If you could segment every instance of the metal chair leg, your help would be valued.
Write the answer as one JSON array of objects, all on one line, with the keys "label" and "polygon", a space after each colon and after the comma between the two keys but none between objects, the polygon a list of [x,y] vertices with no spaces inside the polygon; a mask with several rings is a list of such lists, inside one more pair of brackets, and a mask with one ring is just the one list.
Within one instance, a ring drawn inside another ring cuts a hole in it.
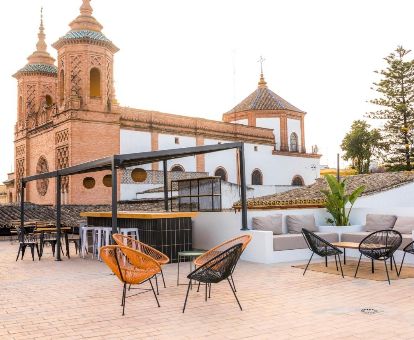
[{"label": "metal chair leg", "polygon": [[162,269],[161,270],[161,274],[164,286],[165,289],[166,287],[165,281]]},{"label": "metal chair leg", "polygon": [[207,295],[208,287],[208,283],[205,283],[205,301],[207,301]]},{"label": "metal chair leg", "polygon": [[389,276],[387,265],[387,261],[385,260],[384,262],[386,270],[387,277],[389,285],[390,285],[390,281]]},{"label": "metal chair leg", "polygon": [[235,297],[241,311],[242,311],[242,307],[237,297],[236,293],[233,288],[230,282],[229,278],[227,278],[228,282],[233,293]]},{"label": "metal chair leg", "polygon": [[374,269],[374,261],[375,260],[371,259],[371,267],[372,273],[373,275],[375,270]]},{"label": "metal chair leg", "polygon": [[404,253],[403,258],[401,263],[398,275],[398,277],[401,273],[402,268],[404,261],[406,253],[405,251]]},{"label": "metal chair leg", "polygon": [[157,295],[159,295],[159,289],[158,284],[157,275],[155,275],[156,287]]},{"label": "metal chair leg", "polygon": [[122,315],[124,316],[125,315],[125,311],[126,297],[126,283],[124,283],[123,292],[122,300],[122,304],[121,304],[123,308],[123,310]]},{"label": "metal chair leg", "polygon": [[21,243],[20,245],[19,243],[18,255],[17,253],[16,262],[18,260],[22,247]]},{"label": "metal chair leg", "polygon": [[210,282],[209,287],[209,296],[207,297],[211,298],[211,286],[212,286]]},{"label": "metal chair leg", "polygon": [[362,254],[360,254],[360,256],[357,267],[354,277],[355,278],[356,278],[360,263],[362,256]]},{"label": "metal chair leg", "polygon": [[338,254],[338,259],[341,271],[342,276],[344,279],[344,276],[341,262],[340,257]]},{"label": "metal chair leg", "polygon": [[311,261],[314,254],[314,252],[312,252],[312,254],[304,271],[303,276],[304,276],[306,272]]},{"label": "metal chair leg", "polygon": [[232,274],[230,277],[231,279],[234,291],[237,292],[233,278]]},{"label": "metal chair leg", "polygon": [[185,311],[186,305],[189,293],[191,283],[191,279],[188,285],[186,296],[185,301],[183,308],[183,314]]},{"label": "metal chair leg", "polygon": [[397,275],[398,278],[400,276],[398,270],[397,264],[396,263],[394,255],[393,257],[394,265]]},{"label": "metal chair leg", "polygon": [[159,300],[158,302],[157,294],[156,294],[151,280],[149,280],[150,284],[156,300],[158,307],[160,307]]},{"label": "metal chair leg", "polygon": [[337,260],[337,256],[335,253],[334,257],[335,257],[336,269],[338,272],[338,264]]}]

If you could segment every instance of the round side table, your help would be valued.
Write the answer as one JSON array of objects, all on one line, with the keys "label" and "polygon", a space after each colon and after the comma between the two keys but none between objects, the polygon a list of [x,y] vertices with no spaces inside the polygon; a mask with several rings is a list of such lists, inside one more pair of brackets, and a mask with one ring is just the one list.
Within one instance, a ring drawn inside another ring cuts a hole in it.
[{"label": "round side table", "polygon": [[[181,284],[179,282],[180,266],[180,262],[185,258],[189,259],[190,268],[190,272],[194,271],[193,270],[193,260],[199,256],[205,253],[205,251],[203,250],[198,250],[194,249],[196,250],[191,250],[178,252],[178,258],[177,265],[178,269],[177,278],[177,286]],[[195,265],[194,268],[195,270]]]}]

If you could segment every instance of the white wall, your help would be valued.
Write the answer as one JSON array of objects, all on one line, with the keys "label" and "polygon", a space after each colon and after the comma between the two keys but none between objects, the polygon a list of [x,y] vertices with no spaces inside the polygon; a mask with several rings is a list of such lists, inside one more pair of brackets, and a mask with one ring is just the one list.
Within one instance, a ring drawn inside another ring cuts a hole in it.
[{"label": "white wall", "polygon": [[[159,134],[159,138],[158,140],[159,146],[159,150],[175,149],[179,148],[192,147],[196,146],[196,138],[194,137],[164,134]],[[167,160],[167,165],[169,170],[173,165],[178,164],[184,167],[185,171],[192,172],[196,171],[196,156],[187,157],[173,160]],[[179,144],[175,144],[175,137],[179,137]]]},{"label": "white wall", "polygon": [[298,143],[299,151],[302,145],[301,134],[301,129],[300,120],[298,119],[294,119],[288,118],[287,121],[288,139],[288,143],[290,147],[290,135],[294,132],[297,134],[298,138]]},{"label": "white wall", "polygon": [[259,127],[273,129],[273,133],[275,137],[276,149],[280,150],[281,141],[280,134],[280,119],[279,117],[275,117],[273,118],[256,118],[256,126]]},{"label": "white wall", "polygon": [[[220,166],[224,168],[227,172],[228,176],[228,182],[237,183],[237,165],[236,150],[226,150],[218,152],[210,153],[205,154],[205,171],[209,173],[210,175],[214,175],[216,168]],[[205,139],[204,144],[207,145],[213,145],[218,144],[218,140],[209,139]],[[228,141],[219,141],[223,143],[228,143]]]},{"label": "white wall", "polygon": [[[120,154],[126,154],[133,153],[146,152],[151,151],[151,133],[149,132],[137,131],[124,129],[120,129]],[[146,164],[139,167],[147,170],[151,169],[151,164]]]}]

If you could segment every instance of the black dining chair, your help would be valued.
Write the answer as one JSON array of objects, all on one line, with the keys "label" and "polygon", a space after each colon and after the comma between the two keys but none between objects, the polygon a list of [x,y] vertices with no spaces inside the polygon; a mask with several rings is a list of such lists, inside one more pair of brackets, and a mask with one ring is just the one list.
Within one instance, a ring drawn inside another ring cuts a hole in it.
[{"label": "black dining chair", "polygon": [[414,255],[414,241],[408,244],[408,245],[404,247],[403,251],[404,253],[403,258],[401,263],[400,268],[398,272],[398,277],[401,273],[401,272],[403,265],[405,257],[407,253],[412,254]]},{"label": "black dining chair", "polygon": [[211,293],[211,283],[218,283],[224,280],[227,280],[239,306],[242,311],[242,307],[237,297],[235,289],[229,278],[233,273],[242,252],[243,243],[239,243],[220,253],[190,273],[187,277],[189,280],[185,302],[183,308],[183,314],[185,310],[189,293],[193,280],[197,282],[205,284],[205,301],[207,301],[207,292]]},{"label": "black dining chair", "polygon": [[343,252],[338,248],[322,238],[314,233],[302,227],[302,234],[309,248],[313,252],[304,271],[303,276],[305,274],[312,259],[315,253],[321,257],[325,258],[325,264],[327,267],[327,260],[330,255],[335,257],[336,268],[338,272],[338,261],[341,272],[343,278],[344,276],[343,271],[341,263],[340,255]]},{"label": "black dining chair", "polygon": [[39,261],[41,257],[39,251],[39,245],[38,240],[36,235],[25,231],[25,228],[18,227],[16,226],[15,228],[17,232],[19,242],[19,246],[18,253],[16,258],[16,262],[19,258],[19,257],[21,253],[21,260],[23,260],[26,248],[29,247],[31,250],[32,259],[34,262],[34,248],[36,248],[37,254],[39,259]]},{"label": "black dining chair", "polygon": [[356,277],[360,264],[362,256],[363,255],[374,261],[384,261],[388,282],[390,285],[390,282],[387,264],[387,259],[393,261],[398,275],[398,271],[393,254],[400,246],[402,242],[402,235],[398,231],[389,229],[387,230],[382,230],[371,233],[362,240],[359,245],[360,256],[354,277]]}]

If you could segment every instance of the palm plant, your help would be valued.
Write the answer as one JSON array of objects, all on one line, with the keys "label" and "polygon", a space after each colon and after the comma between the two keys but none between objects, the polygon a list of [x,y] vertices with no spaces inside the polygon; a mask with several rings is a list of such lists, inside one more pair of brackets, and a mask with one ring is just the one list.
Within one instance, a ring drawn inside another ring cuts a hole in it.
[{"label": "palm plant", "polygon": [[[358,197],[362,194],[365,188],[363,185],[357,188],[351,193],[347,195],[346,184],[346,179],[338,181],[335,176],[331,175],[324,175],[329,187],[329,190],[320,190],[326,197],[326,208],[331,215],[332,215],[332,219],[327,219],[328,222],[337,226],[349,226],[349,217],[353,206]],[[346,211],[346,207],[348,203],[350,203],[350,207],[348,211]]]}]

